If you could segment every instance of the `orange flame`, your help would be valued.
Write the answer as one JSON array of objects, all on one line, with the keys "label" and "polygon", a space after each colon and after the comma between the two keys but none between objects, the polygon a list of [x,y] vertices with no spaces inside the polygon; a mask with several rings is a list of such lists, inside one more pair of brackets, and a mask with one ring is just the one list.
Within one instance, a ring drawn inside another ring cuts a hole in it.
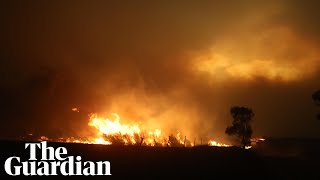
[{"label": "orange flame", "polygon": [[71,109],[73,110],[71,111],[76,112],[80,112],[78,108],[75,107]]},{"label": "orange flame", "polygon": [[124,124],[120,123],[120,117],[117,113],[113,113],[113,119],[105,118],[98,117],[97,114],[90,114],[90,121],[88,125],[96,128],[98,132],[96,137],[95,143],[100,144],[107,144],[130,145],[134,145],[141,144],[153,146],[158,145],[165,145],[165,138],[162,137],[161,133],[162,133],[160,129],[150,130],[142,129],[138,123],[130,124]]},{"label": "orange flame", "polygon": [[[191,143],[186,136],[182,136],[182,135],[178,130],[175,135],[173,134],[170,135],[165,133],[160,129],[152,129],[144,127],[139,123],[135,123],[125,124],[120,122],[120,117],[117,113],[112,113],[113,118],[104,118],[100,117],[95,113],[91,113],[89,116],[89,121],[88,125],[95,128],[97,134],[93,137],[87,137],[77,138],[73,137],[65,138],[51,139],[45,136],[42,136],[37,140],[42,141],[50,141],[59,142],[74,143],[93,144],[116,145],[128,145],[151,146],[157,146],[184,147],[191,147],[195,146],[195,142]],[[206,143],[209,146],[229,147],[230,145],[217,142],[218,141],[210,140]],[[72,108],[72,111],[79,112],[79,108]],[[259,139],[261,141],[265,139]],[[201,144],[202,146],[202,139]]]},{"label": "orange flame", "polygon": [[[101,144],[128,145],[135,145],[158,146],[194,146],[194,144],[187,141],[186,136],[183,137],[179,131],[174,135],[167,136],[159,129],[152,129],[142,128],[139,123],[123,124],[120,121],[120,117],[117,113],[112,113],[113,119],[97,117],[99,116],[96,114],[90,114],[90,119],[88,125],[97,129],[97,137],[90,143]],[[208,144],[210,146],[220,146],[227,147],[231,145],[229,145],[210,140]]]},{"label": "orange flame", "polygon": [[209,146],[213,146],[226,147],[230,147],[231,145],[221,143],[211,140],[210,140],[208,144]]}]

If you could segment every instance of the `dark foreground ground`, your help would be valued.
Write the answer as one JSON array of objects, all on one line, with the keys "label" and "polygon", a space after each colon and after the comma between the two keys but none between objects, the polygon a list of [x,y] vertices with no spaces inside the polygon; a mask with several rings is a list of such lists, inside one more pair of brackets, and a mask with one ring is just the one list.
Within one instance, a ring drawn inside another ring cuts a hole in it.
[{"label": "dark foreground ground", "polygon": [[[56,148],[62,146],[67,148],[68,154],[74,156],[81,155],[83,160],[98,161],[108,160],[111,164],[111,176],[105,177],[89,176],[86,178],[99,178],[103,179],[114,178],[140,178],[156,179],[160,178],[167,179],[226,179],[235,178],[240,179],[244,178],[251,179],[320,179],[320,141],[311,140],[307,141],[289,140],[273,140],[271,139],[257,145],[253,149],[247,150],[233,147],[225,148],[201,146],[192,148],[144,147],[129,146],[121,147],[101,145],[74,144],[60,143],[48,143],[48,145]],[[7,176],[4,170],[4,163],[7,158],[13,156],[28,158],[30,152],[24,149],[24,142],[20,141],[0,141],[1,148],[0,152],[1,156],[1,180],[5,176]]]}]

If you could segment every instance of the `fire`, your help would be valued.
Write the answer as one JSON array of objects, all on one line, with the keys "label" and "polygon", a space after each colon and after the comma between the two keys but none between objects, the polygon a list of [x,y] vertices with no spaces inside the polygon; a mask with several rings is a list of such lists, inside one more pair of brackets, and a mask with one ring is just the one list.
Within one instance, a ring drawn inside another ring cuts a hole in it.
[{"label": "fire", "polygon": [[231,145],[221,143],[211,140],[210,140],[208,144],[209,146],[213,146],[226,147],[230,147]]},{"label": "fire", "polygon": [[95,140],[95,144],[106,144],[107,145],[112,144],[110,142],[106,141],[102,138],[96,138]]},{"label": "fire", "polygon": [[158,146],[173,145],[172,139],[176,139],[177,141],[175,145],[177,145],[177,142],[183,146],[180,136],[179,131],[175,137],[168,136],[170,137],[168,139],[164,138],[161,130],[157,129],[151,130],[142,128],[139,123],[124,124],[120,122],[120,116],[115,113],[112,114],[113,118],[112,119],[99,117],[97,114],[90,114],[90,120],[88,124],[90,126],[96,128],[97,132],[97,137],[94,143],[99,144],[104,144],[127,145],[139,145]]},{"label": "fire", "polygon": [[73,109],[72,107],[72,111],[76,112],[80,112],[78,108],[74,107]]},{"label": "fire", "polygon": [[[157,128],[154,129],[143,126],[142,124],[137,122],[131,121],[133,123],[122,123],[119,115],[113,112],[111,118],[97,116],[99,115],[95,113],[91,113],[89,116],[89,120],[88,125],[93,128],[96,132],[96,136],[86,137],[73,137],[63,138],[63,137],[55,139],[49,138],[46,136],[41,136],[36,140],[43,141],[63,142],[70,143],[97,144],[112,145],[127,145],[150,146],[175,147],[194,147],[196,144],[195,138],[193,143],[184,136],[181,132],[177,131],[174,133],[169,133]],[[201,138],[201,143],[198,145],[203,145],[225,147],[230,147],[231,145],[218,142],[213,140],[210,140],[203,142]],[[255,141],[263,141],[266,139],[260,138],[256,138]],[[72,111],[79,112],[79,108],[72,108]],[[36,138],[30,132],[28,138]],[[24,139],[27,137],[21,137]],[[251,147],[245,148],[247,149]]]},{"label": "fire", "polygon": [[140,134],[140,130],[139,126],[135,124],[131,125],[127,125],[123,124],[120,123],[120,116],[115,113],[111,114],[115,117],[114,120],[106,119],[101,118],[97,117],[97,114],[92,114],[90,117],[89,127],[90,126],[92,126],[99,130],[100,134],[110,135],[118,133],[123,134],[127,134],[131,136],[135,134]]},{"label": "fire", "polygon": [[[113,113],[111,118],[104,118],[100,117],[96,114],[90,114],[90,117],[88,125],[95,128],[97,131],[97,137],[90,143],[99,144],[127,145],[136,145],[157,146],[186,147],[188,146],[191,147],[195,145],[188,140],[178,130],[175,135],[171,134],[169,136],[160,129],[155,129],[143,128],[140,123],[122,124],[119,114]],[[225,144],[210,140],[208,143],[209,146],[214,146],[229,147],[230,145]]]}]

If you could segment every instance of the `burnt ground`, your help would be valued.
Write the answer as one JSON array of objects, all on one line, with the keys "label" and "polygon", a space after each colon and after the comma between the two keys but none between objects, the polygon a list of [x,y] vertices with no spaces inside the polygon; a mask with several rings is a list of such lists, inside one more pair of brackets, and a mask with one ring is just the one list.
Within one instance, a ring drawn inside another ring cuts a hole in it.
[{"label": "burnt ground", "polygon": [[[297,140],[274,140],[270,139],[260,144],[249,150],[232,147],[227,148],[200,146],[191,148],[153,147],[125,146],[115,146],[63,143],[57,143],[49,142],[48,145],[56,148],[62,146],[67,148],[69,155],[77,156],[78,155],[82,156],[82,160],[99,161],[109,160],[111,164],[111,176],[106,177],[102,176],[89,176],[86,178],[101,178],[106,179],[111,178],[122,178],[126,177],[133,178],[144,178],[153,179],[157,178],[170,179],[194,178],[198,179],[203,176],[206,179],[226,179],[235,178],[240,179],[244,178],[255,179],[320,179],[320,140],[301,141]],[[7,176],[4,170],[4,163],[7,158],[13,156],[18,156],[26,160],[29,156],[29,151],[24,149],[24,142],[20,141],[0,141],[1,147],[1,176]]]}]

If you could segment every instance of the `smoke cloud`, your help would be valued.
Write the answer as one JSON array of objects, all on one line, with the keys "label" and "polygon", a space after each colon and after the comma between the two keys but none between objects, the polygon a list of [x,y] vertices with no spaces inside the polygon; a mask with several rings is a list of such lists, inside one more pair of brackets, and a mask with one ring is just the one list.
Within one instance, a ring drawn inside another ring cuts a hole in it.
[{"label": "smoke cloud", "polygon": [[[282,137],[320,137],[319,130],[320,124],[315,119],[315,107],[310,96],[319,86],[320,50],[318,2],[286,1],[269,1],[261,2],[249,1],[208,1],[110,2],[101,1],[88,3],[84,1],[52,2],[3,2],[1,6],[1,16],[3,24],[1,40],[1,90],[2,138],[15,137],[24,133],[37,133],[52,136],[84,136],[90,133],[87,113],[94,112],[105,115],[115,112],[119,114],[124,122],[137,121],[155,128],[160,128],[169,131],[182,130],[190,139],[209,136],[222,140],[226,138],[225,129],[231,122],[230,107],[234,105],[250,106],[256,114],[253,125],[254,135]],[[72,107],[79,107],[80,113],[71,112]]]}]

